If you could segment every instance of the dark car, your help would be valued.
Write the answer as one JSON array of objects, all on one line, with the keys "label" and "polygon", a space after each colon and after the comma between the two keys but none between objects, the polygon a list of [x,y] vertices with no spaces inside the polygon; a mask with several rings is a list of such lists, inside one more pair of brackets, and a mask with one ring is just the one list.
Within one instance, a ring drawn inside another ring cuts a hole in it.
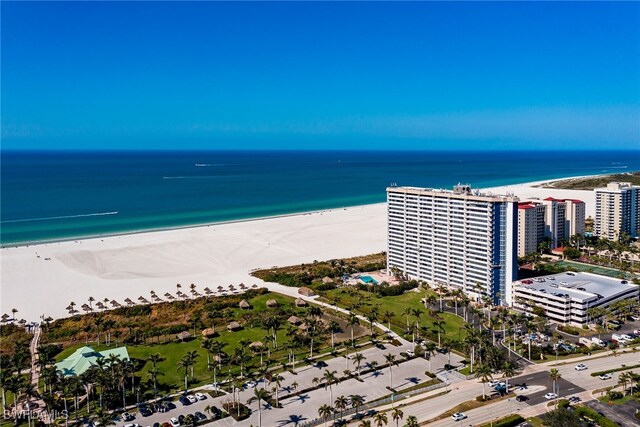
[{"label": "dark car", "polygon": [[315,366],[318,368],[324,368],[328,366],[326,362],[322,361],[317,361],[319,362],[316,362]]},{"label": "dark car", "polygon": [[194,413],[194,417],[199,421],[202,421],[207,419],[207,417],[201,412],[198,411]]},{"label": "dark car", "polygon": [[152,415],[153,413],[151,409],[149,407],[145,406],[140,406],[139,409],[140,414],[144,417],[147,417]]},{"label": "dark car", "polygon": [[377,343],[376,346],[378,349],[382,349],[382,350],[386,349],[385,345],[381,343]]},{"label": "dark car", "polygon": [[160,423],[156,422],[153,424],[153,427],[159,427],[161,426]]},{"label": "dark car", "polygon": [[527,396],[523,395],[519,395],[516,397],[516,401],[521,402],[527,401],[529,398]]},{"label": "dark car", "polygon": [[210,412],[212,415],[212,419],[217,419],[221,417],[222,413],[220,409],[215,406],[211,406],[210,411]]},{"label": "dark car", "polygon": [[185,406],[190,405],[191,403],[185,395],[184,395],[179,398],[180,403],[181,403]]}]

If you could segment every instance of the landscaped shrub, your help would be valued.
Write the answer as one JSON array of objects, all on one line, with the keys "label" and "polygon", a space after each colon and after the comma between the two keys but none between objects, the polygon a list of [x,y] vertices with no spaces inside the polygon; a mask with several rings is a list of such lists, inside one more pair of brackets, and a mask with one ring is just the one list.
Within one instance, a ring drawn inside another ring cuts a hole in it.
[{"label": "landscaped shrub", "polygon": [[525,421],[525,419],[519,415],[515,414],[506,417],[496,422],[488,423],[481,426],[483,427],[487,426],[500,427],[513,427],[517,426]]},{"label": "landscaped shrub", "polygon": [[566,325],[560,325],[556,328],[559,330],[565,333],[573,335],[579,335],[579,331],[578,328]]},{"label": "landscaped shrub", "polygon": [[622,399],[624,396],[622,392],[618,391],[611,390],[607,392],[607,393],[609,400],[615,400]]},{"label": "landscaped shrub", "polygon": [[590,419],[597,424],[602,427],[619,427],[619,424],[616,423],[599,414],[599,413],[592,409],[588,407],[584,406],[579,406],[575,408],[575,413],[581,417]]},{"label": "landscaped shrub", "polygon": [[558,401],[558,408],[565,408],[569,407],[570,403],[567,399],[562,399]]},{"label": "landscaped shrub", "polygon": [[223,404],[223,409],[238,422],[247,418],[251,415],[251,411],[248,407],[243,404],[239,402],[227,402]]}]

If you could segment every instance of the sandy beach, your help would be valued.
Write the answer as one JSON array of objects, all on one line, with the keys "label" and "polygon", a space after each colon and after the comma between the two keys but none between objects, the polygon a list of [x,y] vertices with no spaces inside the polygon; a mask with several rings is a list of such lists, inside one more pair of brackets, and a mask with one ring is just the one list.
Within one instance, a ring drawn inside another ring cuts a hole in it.
[{"label": "sandy beach", "polygon": [[[182,284],[184,292],[192,282],[200,292],[206,287],[215,288],[239,283],[264,285],[261,281],[250,276],[250,270],[375,253],[386,250],[386,204],[376,204],[273,218],[187,228],[0,249],[1,279],[0,313],[11,314],[12,307],[17,309],[16,318],[38,321],[42,315],[55,318],[68,316],[66,308],[72,300],[79,307],[93,296],[97,301],[114,299],[121,303],[127,298],[137,301],[139,295],[148,298],[151,290],[162,296],[166,291],[175,294],[177,282]],[[522,199],[551,197],[582,199],[586,204],[587,216],[592,215],[595,209],[593,192],[531,187],[539,182],[484,189],[497,194],[511,192]],[[271,289],[294,295],[296,290],[269,283]]]}]

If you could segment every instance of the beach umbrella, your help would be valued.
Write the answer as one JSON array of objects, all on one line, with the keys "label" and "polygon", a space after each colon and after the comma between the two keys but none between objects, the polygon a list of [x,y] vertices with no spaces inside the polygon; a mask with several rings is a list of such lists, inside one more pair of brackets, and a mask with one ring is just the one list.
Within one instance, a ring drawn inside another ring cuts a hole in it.
[{"label": "beach umbrella", "polygon": [[24,325],[28,322],[24,319],[21,319],[18,323],[22,325]]},{"label": "beach umbrella", "polygon": [[212,291],[211,290],[209,287],[206,287],[204,290],[204,291],[207,295],[211,294]]},{"label": "beach umbrella", "polygon": [[163,295],[168,298],[172,296],[169,292],[168,292]]},{"label": "beach umbrella", "polygon": [[70,311],[73,310],[73,306],[72,305],[68,305],[66,308],[66,310]]},{"label": "beach umbrella", "polygon": [[191,292],[192,295],[196,295],[199,293],[194,289],[192,289]]},{"label": "beach umbrella", "polygon": [[217,287],[218,291],[222,291],[223,289],[224,288],[220,285]]},{"label": "beach umbrella", "polygon": [[119,304],[116,300],[112,300],[110,303],[113,307],[114,305],[114,307],[119,305]]},{"label": "beach umbrella", "polygon": [[257,284],[253,284],[252,287],[253,289],[254,287],[254,289],[258,287]]},{"label": "beach umbrella", "polygon": [[5,313],[1,317],[1,321],[3,322],[7,322],[10,318],[10,316]]},{"label": "beach umbrella", "polygon": [[146,299],[144,297],[140,296],[138,297],[138,301],[146,301]]}]

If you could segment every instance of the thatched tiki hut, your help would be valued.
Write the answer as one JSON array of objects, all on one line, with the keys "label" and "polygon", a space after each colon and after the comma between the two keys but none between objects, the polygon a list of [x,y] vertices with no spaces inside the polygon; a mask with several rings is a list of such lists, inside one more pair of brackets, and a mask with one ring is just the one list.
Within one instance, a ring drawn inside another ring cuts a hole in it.
[{"label": "thatched tiki hut", "polygon": [[279,306],[279,304],[275,299],[271,299],[267,301],[266,305],[270,308],[274,308]]},{"label": "thatched tiki hut", "polygon": [[207,328],[203,330],[202,329],[202,333],[203,337],[208,338],[212,337],[217,335],[214,329],[212,328]]},{"label": "thatched tiki hut", "polygon": [[250,309],[251,307],[249,303],[245,300],[243,299],[239,304],[239,308],[244,309]]},{"label": "thatched tiki hut", "polygon": [[330,277],[326,276],[322,279],[322,282],[325,284],[329,284],[335,282]]},{"label": "thatched tiki hut", "polygon": [[263,343],[260,341],[254,341],[256,342],[252,342],[249,346],[250,349],[254,349],[256,350],[263,347]]},{"label": "thatched tiki hut", "polygon": [[191,336],[191,335],[188,331],[184,331],[178,334],[177,333],[177,338],[181,340],[181,341],[185,341],[185,340],[190,338]]},{"label": "thatched tiki hut", "polygon": [[238,331],[238,330],[242,329],[242,327],[238,322],[234,321],[233,321],[227,325],[227,330],[230,332]]},{"label": "thatched tiki hut", "polygon": [[307,307],[308,305],[308,303],[304,300],[300,298],[297,298],[295,301],[295,305],[298,307]]},{"label": "thatched tiki hut", "polygon": [[298,289],[298,293],[304,296],[314,296],[315,294],[312,289],[311,289],[307,287],[301,287]]},{"label": "thatched tiki hut", "polygon": [[297,316],[293,315],[289,317],[287,321],[289,321],[287,322],[293,325],[297,325],[300,324],[301,321]]}]

